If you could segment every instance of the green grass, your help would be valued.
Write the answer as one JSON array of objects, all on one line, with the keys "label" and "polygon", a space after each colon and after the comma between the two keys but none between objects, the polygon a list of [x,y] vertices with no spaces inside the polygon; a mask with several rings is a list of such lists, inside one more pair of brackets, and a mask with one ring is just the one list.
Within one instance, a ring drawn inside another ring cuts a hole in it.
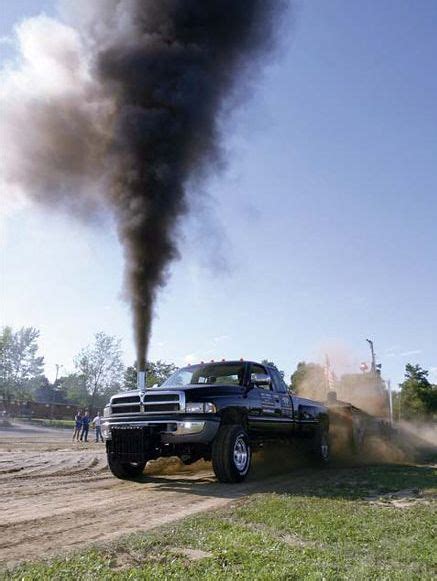
[{"label": "green grass", "polygon": [[[234,501],[229,508],[189,518],[151,533],[131,535],[113,543],[57,558],[49,562],[28,563],[4,575],[8,579],[32,580],[109,579],[215,579],[284,579],[335,580],[339,579],[368,580],[390,580],[437,579],[437,472],[432,466],[379,466],[335,470],[298,472],[291,478],[287,490],[259,493],[245,500]],[[411,488],[411,497],[416,499],[403,508],[393,506],[390,493]],[[207,553],[205,557],[194,561],[180,551],[184,548],[199,549]],[[369,501],[368,496],[376,499],[379,504]]]},{"label": "green grass", "polygon": [[73,428],[75,424],[75,420],[57,419],[45,419],[31,418],[30,423],[47,427],[60,428]]}]

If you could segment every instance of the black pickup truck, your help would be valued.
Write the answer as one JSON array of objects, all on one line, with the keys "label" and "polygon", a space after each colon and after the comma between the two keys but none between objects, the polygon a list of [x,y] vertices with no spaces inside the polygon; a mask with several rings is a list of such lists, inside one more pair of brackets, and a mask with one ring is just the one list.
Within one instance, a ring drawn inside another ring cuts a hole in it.
[{"label": "black pickup truck", "polygon": [[200,459],[211,460],[216,477],[223,482],[239,482],[245,478],[250,469],[252,448],[268,440],[281,439],[305,438],[313,456],[323,464],[329,461],[328,410],[321,404],[290,393],[278,370],[258,363],[241,360],[195,364],[178,370],[160,386],[144,390],[124,392],[113,396],[105,409],[102,430],[106,445],[109,468],[117,478],[134,478],[141,475],[148,460],[160,457],[177,456],[188,465]]}]

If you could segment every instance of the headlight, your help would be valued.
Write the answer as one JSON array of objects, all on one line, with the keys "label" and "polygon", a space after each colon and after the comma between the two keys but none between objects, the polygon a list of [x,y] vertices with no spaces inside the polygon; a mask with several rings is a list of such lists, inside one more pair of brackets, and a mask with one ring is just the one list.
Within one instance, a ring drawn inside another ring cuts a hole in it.
[{"label": "headlight", "polygon": [[106,405],[103,411],[103,417],[109,417],[111,414],[111,410],[110,405]]},{"label": "headlight", "polygon": [[188,402],[185,409],[186,413],[216,413],[216,407],[213,403],[207,402]]},{"label": "headlight", "polygon": [[105,440],[111,439],[111,431],[109,425],[106,423],[102,423],[101,428],[102,435]]}]

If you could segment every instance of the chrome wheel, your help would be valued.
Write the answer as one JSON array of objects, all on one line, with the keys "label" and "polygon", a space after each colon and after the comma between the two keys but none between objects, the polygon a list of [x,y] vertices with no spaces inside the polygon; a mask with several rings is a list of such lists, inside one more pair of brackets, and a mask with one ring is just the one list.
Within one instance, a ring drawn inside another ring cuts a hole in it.
[{"label": "chrome wheel", "polygon": [[248,446],[245,440],[243,435],[239,435],[235,441],[233,454],[234,464],[237,469],[240,473],[244,473],[248,468],[249,451]]},{"label": "chrome wheel", "polygon": [[249,438],[242,425],[224,424],[219,428],[218,433],[213,442],[212,449],[212,462],[214,471],[219,481],[232,483],[241,482],[247,475],[250,469],[251,461],[251,450]]}]

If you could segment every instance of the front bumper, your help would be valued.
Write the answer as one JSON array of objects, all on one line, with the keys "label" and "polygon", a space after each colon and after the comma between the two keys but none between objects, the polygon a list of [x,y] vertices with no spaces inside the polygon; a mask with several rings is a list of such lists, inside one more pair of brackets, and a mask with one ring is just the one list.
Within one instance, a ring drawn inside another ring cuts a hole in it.
[{"label": "front bumper", "polygon": [[111,440],[113,430],[127,431],[142,429],[143,431],[150,432],[151,437],[159,437],[162,444],[171,443],[175,444],[182,443],[194,443],[209,444],[215,437],[220,424],[219,418],[214,418],[202,416],[197,416],[193,417],[187,416],[183,417],[179,416],[178,419],[170,418],[118,418],[105,418],[102,422],[102,434],[105,440]]}]

